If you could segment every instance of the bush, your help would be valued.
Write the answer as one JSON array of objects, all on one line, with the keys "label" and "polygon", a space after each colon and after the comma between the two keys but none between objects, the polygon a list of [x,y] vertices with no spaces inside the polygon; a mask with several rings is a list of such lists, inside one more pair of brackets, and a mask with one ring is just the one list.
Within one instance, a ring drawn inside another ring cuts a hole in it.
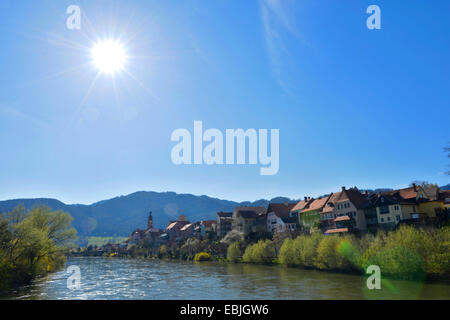
[{"label": "bush", "polygon": [[279,258],[279,262],[284,265],[291,266],[295,265],[296,263],[294,245],[294,240],[287,238],[283,243],[280,249]]},{"label": "bush", "polygon": [[337,246],[340,240],[335,236],[329,235],[331,236],[325,236],[320,242],[317,248],[317,255],[315,260],[314,265],[320,269],[327,269],[329,270],[338,269],[338,255]]},{"label": "bush", "polygon": [[269,264],[273,262],[276,257],[276,251],[272,244],[270,240],[260,240],[255,244],[248,246],[243,256],[243,262],[254,263]]},{"label": "bush", "polygon": [[433,249],[429,251],[427,256],[425,260],[425,267],[427,274],[429,274],[433,277],[443,278],[446,279],[450,279],[450,227],[445,227],[432,234],[430,231],[430,236],[433,237]]},{"label": "bush", "polygon": [[227,259],[232,262],[237,262],[241,259],[242,253],[241,251],[239,242],[235,242],[231,244],[230,244],[227,250]]},{"label": "bush", "polygon": [[196,254],[194,258],[195,263],[196,262],[209,261],[211,260],[211,254],[210,254],[206,252],[201,252],[197,254]]},{"label": "bush", "polygon": [[297,262],[298,265],[312,268],[315,267],[315,263],[317,255],[317,248],[321,240],[324,236],[318,233],[315,233],[311,235],[302,235],[294,240],[294,249]]},{"label": "bush", "polygon": [[423,280],[425,277],[424,265],[422,259],[419,254],[405,247],[397,246],[397,247],[385,249],[377,254],[373,259],[372,264],[377,265],[380,267],[382,274],[387,275],[394,278]]}]

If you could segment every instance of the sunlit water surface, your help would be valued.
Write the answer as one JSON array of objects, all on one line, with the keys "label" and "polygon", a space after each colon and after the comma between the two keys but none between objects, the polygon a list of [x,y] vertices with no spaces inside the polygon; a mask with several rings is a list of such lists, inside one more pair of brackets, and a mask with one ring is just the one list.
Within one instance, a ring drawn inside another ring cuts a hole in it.
[{"label": "sunlit water surface", "polygon": [[383,280],[381,290],[367,290],[366,279],[362,276],[332,273],[275,266],[264,266],[240,264],[175,262],[156,260],[126,259],[87,257],[68,258],[66,268],[73,265],[79,266],[81,273],[81,289],[71,290],[67,287],[68,272],[62,271],[36,281],[31,285],[16,291],[3,298],[10,299],[160,299],[168,300],[177,299],[345,299],[450,299],[450,285],[442,283],[425,283],[405,281]]}]

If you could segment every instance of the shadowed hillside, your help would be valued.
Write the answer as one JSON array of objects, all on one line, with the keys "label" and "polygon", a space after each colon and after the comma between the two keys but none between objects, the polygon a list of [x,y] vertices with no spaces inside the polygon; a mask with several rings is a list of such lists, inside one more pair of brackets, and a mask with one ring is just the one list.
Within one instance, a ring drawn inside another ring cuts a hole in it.
[{"label": "shadowed hillside", "polygon": [[[74,218],[73,224],[80,236],[127,236],[137,227],[145,227],[148,212],[152,211],[156,228],[164,228],[169,220],[175,219],[182,213],[191,221],[196,221],[210,219],[216,219],[216,211],[232,211],[235,206],[248,205],[267,206],[269,201],[263,199],[252,202],[245,202],[241,203],[204,196],[197,196],[190,194],[179,194],[172,192],[146,192],[142,191],[127,195],[101,201],[90,205],[81,205],[77,204],[67,205],[55,199],[20,199],[0,201],[0,212],[6,212],[11,210],[19,204],[23,204],[27,209],[44,204],[54,210],[63,210],[70,213]],[[270,201],[276,202],[284,202],[291,200],[287,198],[279,197]]]}]

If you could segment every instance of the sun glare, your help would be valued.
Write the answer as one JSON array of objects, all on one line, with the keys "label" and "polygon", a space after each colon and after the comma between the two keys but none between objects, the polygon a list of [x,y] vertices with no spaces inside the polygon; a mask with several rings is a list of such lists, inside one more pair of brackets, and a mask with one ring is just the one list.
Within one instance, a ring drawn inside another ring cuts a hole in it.
[{"label": "sun glare", "polygon": [[113,74],[123,69],[125,65],[127,58],[124,46],[119,41],[115,40],[105,40],[99,42],[95,44],[91,51],[91,53],[94,65],[98,68],[100,72],[107,74]]}]

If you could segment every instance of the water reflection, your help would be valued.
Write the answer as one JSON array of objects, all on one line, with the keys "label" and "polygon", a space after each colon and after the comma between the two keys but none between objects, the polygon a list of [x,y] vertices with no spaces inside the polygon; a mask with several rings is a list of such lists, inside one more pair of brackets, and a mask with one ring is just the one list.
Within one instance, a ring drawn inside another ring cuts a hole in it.
[{"label": "water reflection", "polygon": [[[285,267],[249,265],[244,264],[175,262],[155,260],[139,260],[96,258],[71,258],[66,265],[78,265],[81,270],[81,290],[67,290],[66,282],[69,275],[63,271],[37,281],[30,286],[16,291],[4,298],[11,299],[187,299],[228,299],[232,300],[253,299],[450,299],[450,285],[439,283],[420,283],[405,281],[390,281],[389,286],[382,282],[382,290],[367,290],[366,277],[344,274],[339,274]],[[389,290],[390,286],[397,290]]]}]

